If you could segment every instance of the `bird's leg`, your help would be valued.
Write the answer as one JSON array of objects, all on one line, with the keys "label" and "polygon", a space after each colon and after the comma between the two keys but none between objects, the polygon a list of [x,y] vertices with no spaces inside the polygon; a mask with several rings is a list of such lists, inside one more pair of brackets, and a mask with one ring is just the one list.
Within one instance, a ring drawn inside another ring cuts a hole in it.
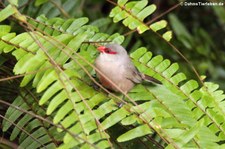
[{"label": "bird's leg", "polygon": [[97,91],[101,90],[100,89],[100,87],[96,84],[94,82],[90,85]]},{"label": "bird's leg", "polygon": [[[117,104],[120,109],[124,104],[124,102],[119,102]],[[123,94],[122,95],[122,100],[125,101],[126,96],[124,95],[127,93]]]},{"label": "bird's leg", "polygon": [[[124,104],[123,102],[118,102],[117,105],[120,109]],[[122,95],[122,100],[126,99],[125,98],[125,95]]]},{"label": "bird's leg", "polygon": [[[90,85],[97,91],[101,90],[100,89],[100,88],[96,83],[92,82]],[[96,81],[96,74],[92,74],[92,76]]]}]

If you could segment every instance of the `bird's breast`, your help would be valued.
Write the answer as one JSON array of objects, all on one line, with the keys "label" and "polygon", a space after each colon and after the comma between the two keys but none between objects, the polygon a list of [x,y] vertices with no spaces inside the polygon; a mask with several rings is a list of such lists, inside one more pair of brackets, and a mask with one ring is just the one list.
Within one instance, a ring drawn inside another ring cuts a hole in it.
[{"label": "bird's breast", "polygon": [[99,63],[98,58],[95,63],[96,68],[101,72],[96,71],[98,77],[103,86],[107,88],[115,91],[119,91],[118,87],[119,88],[124,92],[128,92],[134,85],[134,83],[126,78],[124,75],[125,68],[123,66],[120,62],[114,62],[106,61],[102,62],[101,60]]}]

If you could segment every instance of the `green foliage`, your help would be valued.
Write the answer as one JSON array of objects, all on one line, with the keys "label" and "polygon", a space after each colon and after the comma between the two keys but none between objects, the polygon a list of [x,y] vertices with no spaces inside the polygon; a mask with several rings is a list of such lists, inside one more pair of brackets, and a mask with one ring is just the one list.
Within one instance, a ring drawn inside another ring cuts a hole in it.
[{"label": "green foliage", "polygon": [[[100,132],[97,132],[98,127],[95,123],[95,119],[100,118],[105,115],[102,111],[100,115],[91,115],[92,111],[89,109],[94,107],[107,98],[106,96],[100,99],[98,98],[104,95],[95,91],[87,82],[90,82],[90,79],[81,67],[85,67],[85,70],[93,69],[86,63],[82,64],[82,59],[78,56],[74,55],[85,39],[91,40],[101,36],[98,40],[110,40],[121,43],[123,37],[117,34],[110,36],[106,34],[91,32],[93,27],[87,30],[83,30],[89,26],[82,26],[87,22],[87,18],[74,19],[59,23],[60,19],[55,18],[43,23],[33,24],[39,26],[36,28],[42,30],[45,32],[52,35],[52,37],[45,36],[35,32],[29,32],[20,34],[16,36],[13,34],[9,36],[6,35],[1,38],[9,43],[10,50],[14,50],[10,44],[19,46],[12,53],[18,61],[14,68],[15,74],[20,74],[32,72],[38,69],[41,70],[48,68],[47,71],[40,71],[37,73],[25,76],[21,82],[20,86],[26,86],[33,79],[33,87],[37,88],[37,92],[41,92],[45,90],[45,92],[39,102],[40,106],[51,100],[48,104],[47,114],[52,114],[53,111],[57,109],[57,112],[55,112],[53,122],[57,124],[60,121],[65,128],[72,127],[70,128],[73,133],[79,133],[81,132],[84,138],[89,137],[92,139],[90,132],[96,129],[95,136]],[[83,45],[83,52],[80,52],[81,56],[85,54],[86,60],[93,60],[93,55],[87,55],[94,53],[86,51],[95,50],[92,46],[88,46]],[[84,142],[80,141],[72,144],[67,140],[73,140],[73,137],[68,134],[64,138],[65,145],[68,142],[71,147]],[[61,27],[59,31],[56,25],[52,25],[57,29],[48,29],[48,22],[57,23]],[[83,110],[85,114],[89,113],[87,117],[83,117],[90,119],[82,121],[79,115]],[[58,72],[57,66],[65,67],[65,71]],[[49,68],[52,63],[57,63],[55,68]],[[3,49],[4,52],[10,52],[7,47],[7,50]],[[105,139],[104,135],[103,138],[99,136],[99,139]],[[40,22],[44,18],[38,18]],[[62,48],[66,45],[66,49]],[[50,60],[54,58],[54,62]],[[87,102],[83,100],[88,99]]]},{"label": "green foliage", "polygon": [[21,10],[24,14],[28,14],[30,16],[35,17],[44,14],[49,18],[51,18],[59,16],[65,18],[76,17],[74,18],[83,16],[84,13],[82,9],[83,1],[84,0],[35,0],[31,1],[27,0],[22,0],[24,1],[19,1],[19,4],[22,6],[27,3],[31,3],[30,4],[23,8],[21,8]]},{"label": "green foliage", "polygon": [[[27,30],[21,33],[16,33],[12,31],[10,26],[4,25],[0,25],[0,53],[5,53],[12,54],[16,59],[16,63],[13,68],[14,75],[25,75],[20,82],[20,89],[24,88],[29,90],[32,88],[36,89],[25,93],[21,90],[19,95],[7,110],[3,124],[3,131],[10,131],[10,127],[13,129],[9,139],[13,140],[18,137],[20,147],[39,148],[110,148],[117,147],[117,143],[128,142],[132,143],[136,138],[145,143],[149,142],[148,136],[153,138],[154,133],[159,139],[155,139],[155,145],[159,145],[166,148],[208,148],[209,146],[213,148],[223,148],[225,139],[225,96],[222,90],[218,90],[219,86],[211,82],[206,82],[200,85],[196,80],[189,80],[185,74],[179,70],[179,64],[173,63],[168,59],[164,59],[162,55],[158,55],[154,56],[147,48],[141,47],[137,48],[129,55],[139,71],[155,78],[161,81],[163,85],[140,84],[135,86],[125,97],[126,103],[121,107],[117,106],[121,99],[115,94],[107,94],[102,90],[95,90],[92,85],[93,81],[94,68],[93,63],[97,55],[96,49],[94,45],[86,43],[88,41],[109,41],[120,44],[124,41],[124,37],[117,33],[111,35],[100,32],[98,26],[102,26],[97,22],[88,25],[88,18],[84,17],[80,17],[75,19],[49,18],[42,15],[34,19],[27,17],[18,13],[0,16],[0,20],[4,20],[10,16],[24,23]],[[147,6],[147,0],[126,2],[128,0],[119,0],[118,5],[112,11],[110,15],[116,23],[122,19],[124,25],[131,29],[137,29],[140,34],[150,29],[156,32],[166,27],[167,23],[163,20],[147,25],[143,23],[144,19],[155,11],[156,5],[151,5]],[[117,125],[128,129],[120,134],[114,139],[113,134],[109,130]],[[49,1],[35,0],[36,6],[42,5],[47,8]],[[172,32],[168,31],[161,36],[169,42]],[[183,31],[186,36],[190,36],[188,32],[177,23],[179,28]],[[178,21],[172,15],[171,19]],[[35,119],[34,114],[40,117]],[[186,43],[183,38],[180,40]]]},{"label": "green foliage", "polygon": [[[118,6],[117,6],[111,11],[110,16],[111,17],[113,17],[113,21],[116,22],[123,20],[123,24],[132,30],[136,29],[137,30],[139,34],[141,34],[148,30],[152,30],[155,32],[156,32],[166,27],[167,23],[165,20],[162,20],[154,23],[149,26],[143,22],[145,18],[152,14],[156,9],[156,5],[152,4],[148,6],[147,7],[148,2],[147,0],[133,1],[127,3],[127,0],[123,1],[118,1]],[[167,32],[163,34],[163,38],[169,42],[172,37],[172,33],[171,31],[167,31]]]},{"label": "green foliage", "polygon": [[[56,148],[56,144],[54,144],[60,137],[60,135],[54,136],[56,130],[53,126],[49,127],[49,124],[34,118],[33,116],[26,114],[12,107],[9,107],[5,115],[7,119],[7,121],[3,121],[3,131],[7,131],[14,124],[13,129],[10,138],[11,141],[17,139],[18,139],[20,144],[20,148],[37,148],[41,147],[52,148]],[[22,109],[27,111],[31,111],[39,115],[43,115],[43,113],[45,113],[41,107],[39,107],[37,103],[34,103],[34,99],[29,95],[25,95],[18,96],[11,105],[17,106],[17,108]]]},{"label": "green foliage", "polygon": [[15,10],[14,7],[12,5],[8,5],[7,7],[3,9],[0,13],[1,17],[0,22],[4,20],[15,13],[16,12],[16,8]]}]

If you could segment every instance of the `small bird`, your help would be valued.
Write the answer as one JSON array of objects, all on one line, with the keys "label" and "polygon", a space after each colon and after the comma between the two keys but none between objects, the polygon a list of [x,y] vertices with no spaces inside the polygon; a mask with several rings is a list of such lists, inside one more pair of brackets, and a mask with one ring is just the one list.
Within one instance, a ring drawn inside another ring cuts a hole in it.
[{"label": "small bird", "polygon": [[[99,79],[102,85],[108,89],[109,89],[116,92],[122,91],[125,93],[129,92],[134,86],[136,84],[140,83],[144,80],[150,82],[161,84],[161,82],[147,75],[140,73],[134,65],[131,60],[127,53],[127,52],[121,45],[117,44],[108,44],[105,46],[100,46],[97,48],[100,52],[100,55],[96,58],[95,63],[96,68],[104,75],[102,75],[96,71],[97,76]],[[113,81],[114,85],[111,83]],[[107,76],[108,80],[106,78]]]}]

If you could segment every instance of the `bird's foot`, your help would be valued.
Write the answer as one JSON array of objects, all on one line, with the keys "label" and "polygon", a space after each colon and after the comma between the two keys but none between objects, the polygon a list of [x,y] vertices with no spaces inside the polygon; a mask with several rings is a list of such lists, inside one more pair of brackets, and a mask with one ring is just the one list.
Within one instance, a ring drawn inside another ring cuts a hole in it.
[{"label": "bird's foot", "polygon": [[122,103],[117,103],[117,106],[120,108],[125,104],[121,102]]},{"label": "bird's foot", "polygon": [[100,88],[97,84],[93,83],[90,85],[97,91],[101,90],[100,89]]}]

